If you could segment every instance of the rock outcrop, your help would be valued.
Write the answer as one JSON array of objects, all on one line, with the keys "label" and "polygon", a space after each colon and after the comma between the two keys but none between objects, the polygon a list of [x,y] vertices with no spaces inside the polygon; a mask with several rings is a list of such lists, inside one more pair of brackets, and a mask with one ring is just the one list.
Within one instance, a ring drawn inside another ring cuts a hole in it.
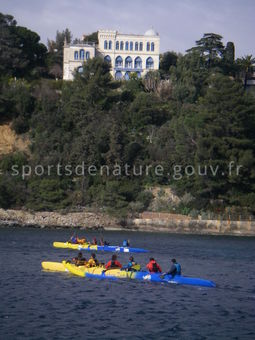
[{"label": "rock outcrop", "polygon": [[147,232],[159,232],[172,233],[195,234],[222,235],[255,236],[255,221],[250,220],[246,221],[214,220],[194,220],[187,216],[175,214],[161,213],[145,212],[141,214],[136,218],[130,218],[122,221],[116,218],[111,217],[107,214],[90,212],[74,212],[65,214],[57,212],[31,212],[20,210],[6,210],[0,209],[0,222],[1,226],[35,227],[44,228],[73,228],[97,230],[123,230]]}]

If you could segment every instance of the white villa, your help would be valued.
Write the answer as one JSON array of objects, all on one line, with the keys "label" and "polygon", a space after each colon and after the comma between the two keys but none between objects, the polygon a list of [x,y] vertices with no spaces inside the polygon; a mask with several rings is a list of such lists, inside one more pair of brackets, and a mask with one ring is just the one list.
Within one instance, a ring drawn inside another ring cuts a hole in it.
[{"label": "white villa", "polygon": [[68,80],[72,80],[74,71],[77,69],[82,69],[82,65],[87,60],[96,56],[100,56],[110,63],[111,63],[111,74],[116,80],[124,79],[128,80],[131,72],[135,72],[140,77],[145,75],[150,70],[158,70],[159,66],[159,59],[160,39],[159,34],[152,29],[150,29],[143,35],[125,34],[121,34],[117,31],[109,30],[98,30],[98,45],[92,43],[72,44],[64,45],[63,79]]}]

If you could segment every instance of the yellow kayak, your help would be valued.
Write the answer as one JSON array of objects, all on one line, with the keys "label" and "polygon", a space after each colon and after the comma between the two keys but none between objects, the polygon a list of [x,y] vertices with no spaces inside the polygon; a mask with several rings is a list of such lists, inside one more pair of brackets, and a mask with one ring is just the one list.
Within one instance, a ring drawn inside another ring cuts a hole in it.
[{"label": "yellow kayak", "polygon": [[41,263],[43,269],[45,270],[61,272],[66,272],[68,271],[61,262],[47,262],[45,261]]},{"label": "yellow kayak", "polygon": [[118,269],[110,269],[105,271],[105,268],[102,266],[87,268],[83,266],[76,267],[78,266],[68,262],[64,261],[62,263],[56,262],[42,262],[42,267],[47,270],[56,271],[68,272],[77,276],[90,278],[109,279],[134,279],[144,281],[150,281],[162,283],[169,283],[189,285],[197,286],[212,287],[216,287],[216,284],[212,281],[202,279],[198,278],[186,277],[179,275],[175,275],[174,277],[170,275],[165,275],[164,277],[159,273],[152,273],[145,271],[139,271],[135,272]]},{"label": "yellow kayak", "polygon": [[[67,270],[71,273],[78,276],[82,277],[86,277],[86,274],[101,275],[102,275],[105,269],[103,266],[87,268],[83,266],[81,266],[77,267],[76,265],[63,261],[62,263],[64,267]],[[135,273],[130,271],[126,271],[119,269],[109,269],[104,272],[105,277],[106,276],[113,276],[117,278],[133,278],[133,277]]]},{"label": "yellow kayak", "polygon": [[117,252],[122,253],[146,253],[149,251],[141,248],[133,248],[120,246],[116,246],[104,245],[105,246],[97,245],[92,245],[88,243],[79,244],[75,244],[68,242],[53,242],[53,246],[56,248],[73,249],[75,250],[94,251]]},{"label": "yellow kayak", "polygon": [[98,250],[98,246],[96,245],[90,245],[89,243],[81,244],[74,244],[67,242],[53,242],[53,247],[58,248],[70,249],[77,250],[92,250],[96,251]]},{"label": "yellow kayak", "polygon": [[[41,264],[43,269],[45,270],[57,272],[69,272],[69,271],[76,275],[85,277],[84,276],[85,271],[86,272],[91,273],[99,273],[101,274],[104,267],[102,266],[95,267],[89,268],[84,267],[86,266],[77,266],[71,263],[65,261],[61,262],[51,262],[43,261]],[[79,274],[82,272],[82,275]],[[71,270],[71,271],[69,270],[70,268]]]}]

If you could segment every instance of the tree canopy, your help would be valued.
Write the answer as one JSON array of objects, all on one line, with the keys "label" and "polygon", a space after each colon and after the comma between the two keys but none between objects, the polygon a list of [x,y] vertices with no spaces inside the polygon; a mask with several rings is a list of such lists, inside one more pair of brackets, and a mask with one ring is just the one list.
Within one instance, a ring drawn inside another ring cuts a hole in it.
[{"label": "tree canopy", "polygon": [[[64,41],[71,42],[71,33],[68,29],[57,33],[56,40],[48,43],[48,54],[41,44],[37,34],[23,27],[19,27],[12,16],[0,15],[1,30],[0,37],[3,48],[0,52],[0,66],[4,73],[1,78],[0,109],[1,118],[10,120],[17,134],[29,133],[31,144],[29,152],[23,153],[17,152],[0,159],[0,168],[4,171],[0,178],[0,203],[3,208],[25,206],[31,209],[50,210],[81,206],[94,207],[121,214],[141,211],[151,206],[152,195],[148,188],[156,186],[168,186],[184,199],[176,207],[171,203],[161,208],[165,211],[188,213],[194,210],[198,213],[207,210],[215,212],[219,203],[224,208],[255,212],[254,132],[255,128],[255,98],[244,89],[254,60],[251,55],[235,61],[234,43],[229,42],[224,46],[220,35],[208,32],[184,55],[168,52],[161,55],[159,72],[149,72],[145,78],[139,79],[132,74],[130,81],[116,82],[110,74],[110,65],[99,57],[84,62],[82,72],[76,72],[73,82],[61,81],[38,76],[38,68],[43,67],[46,55],[49,68],[55,65],[61,66]],[[31,174],[24,176],[12,176],[11,166],[15,164],[20,171],[25,164],[31,166]],[[35,170],[38,165],[46,169],[51,165],[51,171],[38,175]],[[152,170],[160,165],[163,169],[159,175]],[[95,170],[88,174],[89,167]],[[142,166],[142,175],[137,174]],[[78,174],[73,170],[78,166]]]}]

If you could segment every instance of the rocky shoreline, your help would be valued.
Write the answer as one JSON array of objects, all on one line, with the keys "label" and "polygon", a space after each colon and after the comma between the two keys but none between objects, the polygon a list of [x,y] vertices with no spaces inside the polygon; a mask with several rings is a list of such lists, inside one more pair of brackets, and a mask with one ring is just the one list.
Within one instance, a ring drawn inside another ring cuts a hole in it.
[{"label": "rocky shoreline", "polygon": [[124,231],[157,232],[188,234],[213,235],[226,235],[249,236],[255,236],[255,221],[205,220],[194,220],[187,216],[174,214],[162,213],[154,213],[146,212],[142,213],[136,218],[131,218],[123,220],[115,218],[103,213],[87,212],[73,212],[69,213],[49,212],[32,212],[20,210],[8,210],[0,209],[0,223],[1,227],[22,227],[45,228],[73,228],[89,230]]}]

